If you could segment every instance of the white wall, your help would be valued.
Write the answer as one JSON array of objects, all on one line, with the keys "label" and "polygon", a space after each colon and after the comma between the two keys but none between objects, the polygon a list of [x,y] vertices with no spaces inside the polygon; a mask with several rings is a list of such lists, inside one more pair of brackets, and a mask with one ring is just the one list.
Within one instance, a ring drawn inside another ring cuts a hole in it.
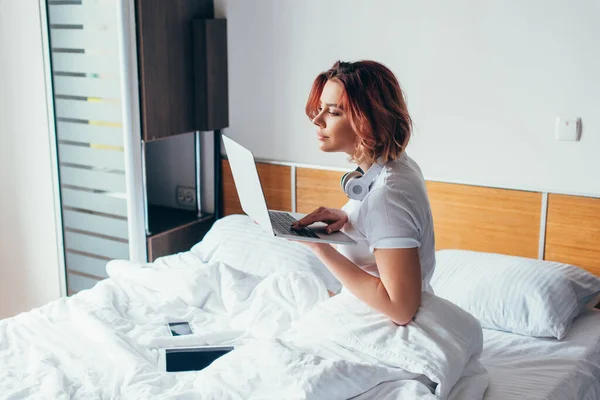
[{"label": "white wall", "polygon": [[53,198],[53,182],[51,168],[51,151],[47,119],[42,42],[38,0],[0,0],[0,98],[0,318],[7,317],[43,304],[60,296],[58,251]]},{"label": "white wall", "polygon": [[[494,1],[468,0],[390,1],[308,0],[216,0],[216,16],[228,18],[230,128],[224,132],[251,148],[259,158],[346,167],[345,157],[319,153],[313,128],[302,112],[312,80],[319,72],[328,68],[337,60],[375,59],[387,64],[397,75],[407,95],[409,109],[416,125],[415,134],[407,152],[420,163],[427,178],[502,187],[600,195],[600,23],[600,3],[596,0],[516,0]],[[553,137],[556,116],[577,116],[582,118],[583,134],[580,142],[559,142]]]}]

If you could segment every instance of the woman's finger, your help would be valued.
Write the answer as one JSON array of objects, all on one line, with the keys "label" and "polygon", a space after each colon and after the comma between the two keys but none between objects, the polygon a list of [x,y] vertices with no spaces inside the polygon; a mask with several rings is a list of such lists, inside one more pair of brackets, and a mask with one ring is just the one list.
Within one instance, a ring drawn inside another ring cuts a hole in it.
[{"label": "woman's finger", "polygon": [[299,227],[299,228],[307,226],[317,221],[319,217],[315,214],[310,214],[306,216],[295,222],[293,226],[295,227]]},{"label": "woman's finger", "polygon": [[341,230],[342,228],[345,224],[345,219],[340,219],[330,224],[326,227],[326,232],[328,233],[332,233]]},{"label": "woman's finger", "polygon": [[322,213],[321,209],[318,209],[305,216],[292,225],[294,227],[304,227],[316,222],[318,222],[322,220]]}]

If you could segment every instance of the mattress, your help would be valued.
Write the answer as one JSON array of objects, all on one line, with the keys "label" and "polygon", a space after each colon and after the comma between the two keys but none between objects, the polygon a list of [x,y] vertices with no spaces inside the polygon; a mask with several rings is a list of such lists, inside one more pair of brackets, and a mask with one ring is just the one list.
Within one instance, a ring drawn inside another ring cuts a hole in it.
[{"label": "mattress", "polygon": [[575,320],[568,334],[563,340],[535,338],[497,331],[484,329],[484,350],[481,359],[490,376],[490,382],[484,400],[540,399],[565,400],[569,399],[586,400],[600,400],[600,310],[592,310],[582,315]]}]

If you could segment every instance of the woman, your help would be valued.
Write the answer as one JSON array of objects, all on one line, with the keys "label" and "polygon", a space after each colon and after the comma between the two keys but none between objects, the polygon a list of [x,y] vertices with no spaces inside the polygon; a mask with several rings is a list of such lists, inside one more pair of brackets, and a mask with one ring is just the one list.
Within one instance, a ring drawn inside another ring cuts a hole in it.
[{"label": "woman", "polygon": [[[320,207],[297,222],[293,227],[301,228],[318,221],[328,223],[328,232],[341,230],[357,241],[356,245],[333,246],[321,243],[306,243],[347,289],[370,307],[384,314],[400,326],[410,322],[419,308],[422,290],[431,291],[429,283],[435,264],[433,223],[424,180],[420,168],[404,151],[411,134],[412,122],[398,81],[388,68],[374,61],[360,61],[355,63],[338,62],[329,70],[318,75],[313,84],[306,106],[306,114],[316,126],[320,149],[326,152],[345,152],[359,167],[358,171],[368,171],[363,178],[369,178],[362,186],[368,189],[357,199],[350,199],[342,210]],[[343,180],[348,195],[357,198],[347,183],[349,178],[361,173],[354,173]]]}]

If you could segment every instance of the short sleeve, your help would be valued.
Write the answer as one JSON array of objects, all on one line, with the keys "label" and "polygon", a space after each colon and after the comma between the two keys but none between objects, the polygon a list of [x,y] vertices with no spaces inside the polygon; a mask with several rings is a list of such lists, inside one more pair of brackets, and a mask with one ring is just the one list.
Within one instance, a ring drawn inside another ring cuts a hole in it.
[{"label": "short sleeve", "polygon": [[362,202],[359,216],[371,254],[377,248],[411,248],[420,247],[420,228],[418,224],[416,210],[403,192],[385,187],[381,187],[372,191]]}]

